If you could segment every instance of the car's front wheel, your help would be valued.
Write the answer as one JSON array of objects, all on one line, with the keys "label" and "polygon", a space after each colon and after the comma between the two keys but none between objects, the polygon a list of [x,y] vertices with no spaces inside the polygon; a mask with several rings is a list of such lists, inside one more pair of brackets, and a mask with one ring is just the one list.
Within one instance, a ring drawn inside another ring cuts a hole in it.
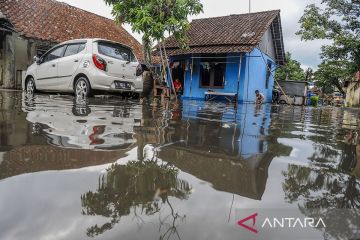
[{"label": "car's front wheel", "polygon": [[75,92],[75,96],[79,98],[81,98],[90,97],[92,92],[91,87],[87,78],[85,77],[79,77],[76,81],[74,88]]},{"label": "car's front wheel", "polygon": [[33,78],[31,77],[30,76],[26,83],[26,89],[25,89],[27,94],[29,95],[33,95],[35,93],[36,89],[35,82]]}]

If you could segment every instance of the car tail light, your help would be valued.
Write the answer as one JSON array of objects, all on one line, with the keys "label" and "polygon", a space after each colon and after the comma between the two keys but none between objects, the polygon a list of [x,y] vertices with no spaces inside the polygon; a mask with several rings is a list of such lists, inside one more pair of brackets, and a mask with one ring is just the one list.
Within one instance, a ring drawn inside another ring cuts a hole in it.
[{"label": "car tail light", "polygon": [[99,69],[105,71],[106,71],[106,67],[107,65],[106,61],[97,55],[95,54],[93,54],[92,58],[95,66]]},{"label": "car tail light", "polygon": [[139,64],[136,69],[136,76],[138,76],[142,75],[143,71],[143,69],[141,65],[142,64]]}]

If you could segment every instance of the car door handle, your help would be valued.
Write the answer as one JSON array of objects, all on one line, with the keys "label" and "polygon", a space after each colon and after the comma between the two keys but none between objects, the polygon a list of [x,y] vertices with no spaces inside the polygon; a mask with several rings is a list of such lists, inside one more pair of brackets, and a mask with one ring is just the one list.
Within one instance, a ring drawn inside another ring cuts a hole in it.
[{"label": "car door handle", "polygon": [[109,64],[113,64],[115,62],[111,61],[108,61]]},{"label": "car door handle", "polygon": [[56,64],[52,64],[52,67],[56,67]]},{"label": "car door handle", "polygon": [[79,62],[79,60],[77,59],[75,60],[73,61],[75,62]]}]

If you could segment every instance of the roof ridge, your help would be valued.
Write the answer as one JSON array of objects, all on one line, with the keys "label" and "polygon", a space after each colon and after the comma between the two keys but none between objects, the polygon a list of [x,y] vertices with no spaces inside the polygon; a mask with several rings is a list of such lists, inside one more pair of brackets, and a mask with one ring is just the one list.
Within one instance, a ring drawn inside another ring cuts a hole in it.
[{"label": "roof ridge", "polygon": [[273,10],[268,10],[255,12],[247,13],[232,14],[228,15],[212,17],[208,17],[202,18],[193,19],[192,21],[204,20],[213,19],[228,17],[236,16],[240,16],[253,15],[261,13],[275,13],[275,12],[279,13],[282,11],[279,9],[275,9]]}]

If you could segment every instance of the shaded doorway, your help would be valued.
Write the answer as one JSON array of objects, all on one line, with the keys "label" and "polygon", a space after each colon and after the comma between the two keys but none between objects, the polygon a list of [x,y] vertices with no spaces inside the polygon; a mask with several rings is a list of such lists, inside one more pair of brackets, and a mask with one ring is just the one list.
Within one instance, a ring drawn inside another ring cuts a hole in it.
[{"label": "shaded doorway", "polygon": [[175,83],[176,78],[177,79],[179,79],[179,83],[180,81],[182,87],[182,91],[178,94],[181,95],[183,95],[184,90],[185,74],[186,66],[186,62],[184,61],[176,61],[172,63],[172,78]]}]

